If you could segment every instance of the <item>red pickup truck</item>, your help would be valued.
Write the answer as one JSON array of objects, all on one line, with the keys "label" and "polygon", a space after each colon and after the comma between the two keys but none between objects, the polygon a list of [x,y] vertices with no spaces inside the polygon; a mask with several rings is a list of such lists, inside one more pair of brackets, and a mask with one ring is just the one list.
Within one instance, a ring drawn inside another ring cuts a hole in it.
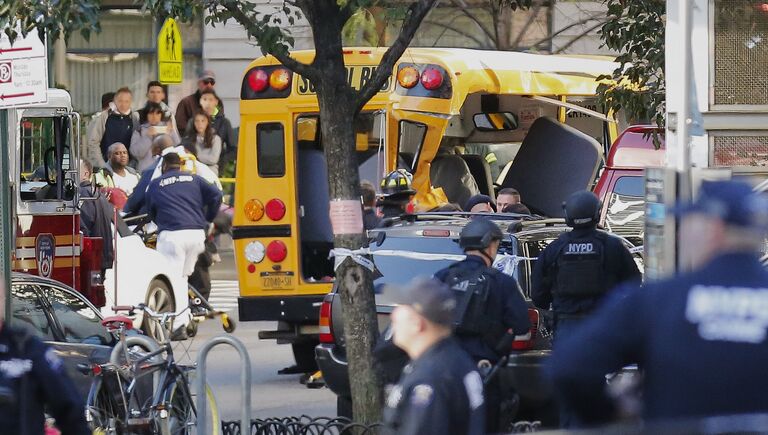
[{"label": "red pickup truck", "polygon": [[[636,245],[642,245],[644,226],[644,168],[664,166],[665,150],[663,130],[654,126],[640,125],[630,127],[621,134],[614,143],[606,160],[606,164],[594,189],[595,194],[602,200],[601,225],[608,231],[623,236]],[[660,149],[655,147],[651,135],[655,130],[660,136]]]}]

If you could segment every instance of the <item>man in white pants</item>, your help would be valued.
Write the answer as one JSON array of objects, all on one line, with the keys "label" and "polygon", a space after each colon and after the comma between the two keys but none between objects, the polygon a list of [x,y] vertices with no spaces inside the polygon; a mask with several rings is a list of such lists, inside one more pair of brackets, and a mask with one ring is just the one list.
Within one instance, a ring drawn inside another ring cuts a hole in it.
[{"label": "man in white pants", "polygon": [[192,273],[199,254],[203,252],[206,231],[218,212],[222,197],[222,193],[218,188],[199,176],[181,170],[181,160],[178,154],[170,153],[163,156],[162,175],[152,181],[147,189],[146,196],[148,213],[158,227],[157,250],[166,256],[171,262],[173,267],[184,279],[186,285],[188,275]]}]

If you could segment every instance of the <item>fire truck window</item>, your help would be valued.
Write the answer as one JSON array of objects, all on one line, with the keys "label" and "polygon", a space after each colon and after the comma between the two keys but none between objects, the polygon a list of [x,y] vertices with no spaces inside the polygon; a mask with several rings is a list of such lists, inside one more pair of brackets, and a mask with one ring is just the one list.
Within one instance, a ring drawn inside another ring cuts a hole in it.
[{"label": "fire truck window", "polygon": [[89,306],[81,297],[69,291],[60,288],[49,286],[40,286],[48,300],[68,342],[101,345],[106,345],[112,343],[112,337],[101,324],[101,319],[94,309]]},{"label": "fire truck window", "polygon": [[257,125],[257,163],[259,176],[264,177],[281,177],[285,175],[285,153],[284,130],[283,125],[279,123],[263,123]]},{"label": "fire truck window", "polygon": [[20,195],[23,201],[59,200],[59,190],[57,186],[60,177],[56,149],[56,143],[66,143],[66,136],[68,132],[68,127],[64,126],[62,118],[33,118],[22,118],[20,125],[20,149],[19,156],[21,177]]},{"label": "fire truck window", "polygon": [[27,284],[13,284],[11,292],[11,309],[12,321],[15,326],[27,329],[38,337],[44,340],[52,340],[54,339],[50,324],[43,305],[36,290],[35,286]]}]

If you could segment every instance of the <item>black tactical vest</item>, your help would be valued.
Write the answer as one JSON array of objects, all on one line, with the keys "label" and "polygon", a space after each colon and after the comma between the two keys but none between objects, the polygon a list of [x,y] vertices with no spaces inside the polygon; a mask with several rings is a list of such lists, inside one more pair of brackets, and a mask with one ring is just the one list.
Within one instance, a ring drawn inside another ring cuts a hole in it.
[{"label": "black tactical vest", "polygon": [[557,266],[557,273],[555,283],[554,295],[575,298],[590,298],[602,295],[607,291],[607,276],[605,268],[605,235],[598,233],[589,236],[577,238],[573,237],[572,233],[567,233],[566,242],[561,249],[556,262]]}]

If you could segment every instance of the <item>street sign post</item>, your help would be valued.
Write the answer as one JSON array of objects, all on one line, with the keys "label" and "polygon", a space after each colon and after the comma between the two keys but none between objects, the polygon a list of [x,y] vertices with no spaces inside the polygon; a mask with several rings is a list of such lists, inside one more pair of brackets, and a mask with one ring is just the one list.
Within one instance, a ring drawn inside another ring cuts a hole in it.
[{"label": "street sign post", "polygon": [[177,24],[173,18],[167,18],[164,23],[158,35],[157,44],[158,74],[158,80],[164,84],[178,84],[182,83],[183,77],[183,66],[182,43],[181,35]]},{"label": "street sign post", "polygon": [[46,102],[47,98],[48,73],[47,62],[47,51],[45,43],[39,39],[37,32],[31,32],[25,37],[18,36],[12,45],[5,34],[0,34],[0,109],[31,105]]}]

